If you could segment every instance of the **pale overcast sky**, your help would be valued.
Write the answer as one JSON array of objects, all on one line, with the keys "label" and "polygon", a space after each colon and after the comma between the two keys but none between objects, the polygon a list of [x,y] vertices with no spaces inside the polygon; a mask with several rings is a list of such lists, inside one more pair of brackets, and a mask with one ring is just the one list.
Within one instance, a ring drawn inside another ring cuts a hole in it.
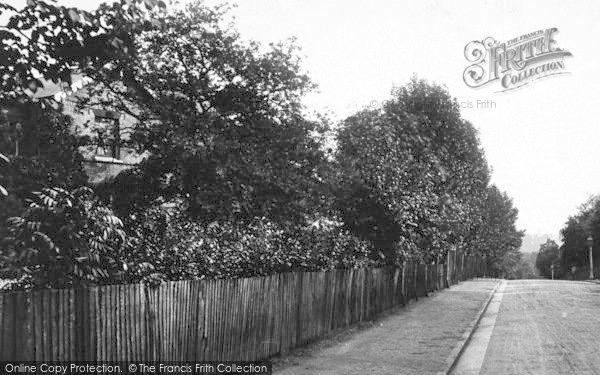
[{"label": "pale overcast sky", "polygon": [[[600,124],[598,120],[600,77],[598,73],[600,50],[597,46],[597,24],[600,17],[600,2],[592,1],[458,1],[411,1],[242,0],[234,11],[237,26],[243,36],[266,43],[296,36],[305,56],[304,66],[321,90],[306,99],[307,108],[317,110],[328,109],[341,118],[372,102],[386,99],[393,85],[406,83],[412,74],[447,86],[451,94],[461,102],[494,101],[497,108],[464,108],[462,114],[479,129],[482,143],[493,172],[492,181],[511,195],[520,212],[518,225],[531,234],[548,234],[556,239],[563,224],[591,194],[600,194],[600,154],[597,147],[600,136]],[[543,79],[514,92],[496,93],[498,87],[471,89],[462,80],[463,71],[469,65],[463,54],[466,43],[490,37],[504,41],[538,30],[554,27],[560,29],[555,38],[559,47],[571,51],[574,57],[566,59],[566,68],[571,74]],[[94,8],[100,1],[57,0],[60,5]]]}]

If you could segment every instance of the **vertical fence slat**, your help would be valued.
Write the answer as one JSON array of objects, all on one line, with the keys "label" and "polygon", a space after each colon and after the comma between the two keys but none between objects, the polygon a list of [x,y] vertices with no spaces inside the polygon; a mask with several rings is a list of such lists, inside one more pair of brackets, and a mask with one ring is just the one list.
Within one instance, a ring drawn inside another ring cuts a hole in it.
[{"label": "vertical fence slat", "polygon": [[4,302],[5,299],[8,294],[6,293],[1,293],[0,296],[0,359],[4,360],[9,357],[4,352],[9,345],[4,333],[5,329],[5,325],[4,320],[8,320],[8,316],[6,306]]},{"label": "vertical fence slat", "polygon": [[[42,303],[42,299],[41,292],[37,291],[32,293],[33,315],[34,336],[35,354],[35,361],[43,361],[44,356],[43,352],[42,329],[42,318],[43,314]],[[3,298],[0,294],[0,300]]]}]

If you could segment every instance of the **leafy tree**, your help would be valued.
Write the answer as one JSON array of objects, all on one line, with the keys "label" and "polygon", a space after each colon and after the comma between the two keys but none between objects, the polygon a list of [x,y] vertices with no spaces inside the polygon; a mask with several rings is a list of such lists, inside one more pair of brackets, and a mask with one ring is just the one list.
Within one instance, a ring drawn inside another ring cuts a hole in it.
[{"label": "leafy tree", "polygon": [[0,120],[0,147],[4,150],[10,150],[14,152],[6,172],[6,189],[21,198],[27,198],[29,192],[40,189],[46,186],[53,186],[70,189],[84,185],[87,181],[87,176],[84,171],[82,163],[83,158],[79,151],[79,147],[85,143],[85,139],[77,135],[73,128],[71,117],[62,113],[60,109],[44,108],[35,103],[28,103],[12,102],[4,106],[12,115]]},{"label": "leafy tree", "polygon": [[120,57],[128,55],[133,43],[132,35],[151,28],[156,24],[154,14],[159,13],[166,8],[166,4],[159,0],[121,0],[110,5],[103,4],[94,12],[60,6],[41,0],[28,0],[25,7],[18,10],[5,3],[0,3],[0,15],[8,18],[6,25],[0,26],[0,77],[0,99],[29,97],[38,89],[43,86],[42,78],[57,83],[61,82],[70,84],[73,73],[85,73]]},{"label": "leafy tree", "polygon": [[585,266],[587,261],[586,246],[586,236],[587,232],[581,222],[580,217],[570,217],[560,232],[563,243],[561,246],[562,253],[561,262],[561,273],[565,275],[569,273],[574,269],[577,269]]},{"label": "leafy tree", "polygon": [[489,274],[499,277],[510,277],[514,272],[521,260],[521,255],[519,251],[524,233],[516,229],[516,220],[518,215],[518,211],[513,205],[512,200],[506,193],[502,192],[494,185],[490,185],[487,190],[487,196],[483,211],[482,224],[477,227],[475,235],[476,237],[475,245],[481,249],[481,253],[487,260]]},{"label": "leafy tree", "polygon": [[124,271],[121,249],[126,242],[126,238],[121,221],[96,199],[89,188],[79,188],[70,193],[66,190],[55,188],[47,188],[36,194],[34,199],[20,216],[8,218],[9,235],[2,240],[0,264],[3,268],[1,273],[17,280],[8,287],[15,288],[62,288],[109,281],[118,282],[118,275]]},{"label": "leafy tree", "polygon": [[543,244],[541,244],[537,255],[535,265],[541,276],[548,278],[552,277],[552,265],[555,265],[555,272],[558,274],[560,258],[560,250],[558,246],[555,241],[549,239]]},{"label": "leafy tree", "polygon": [[380,110],[362,111],[345,120],[338,134],[339,148],[336,156],[339,163],[341,187],[338,191],[337,206],[346,225],[352,232],[377,244],[389,261],[414,257],[430,261],[444,256],[448,250],[468,247],[474,229],[480,222],[480,212],[489,179],[487,165],[473,126],[461,118],[456,100],[452,99],[445,88],[414,78],[406,87],[395,89],[395,95]]},{"label": "leafy tree", "polygon": [[0,149],[13,153],[10,158],[3,161],[0,167],[1,184],[5,189],[8,196],[0,200],[0,238],[7,234],[5,223],[7,218],[21,213],[23,209],[25,200],[32,198],[31,192],[40,190],[45,187],[52,186],[67,189],[72,189],[84,185],[87,181],[87,176],[83,168],[83,158],[78,149],[84,140],[73,134],[71,118],[51,108],[41,108],[38,104],[13,102],[5,104],[3,108],[12,115],[0,117]]},{"label": "leafy tree", "polygon": [[[174,10],[159,18],[160,25],[157,29],[137,34],[131,58],[115,61],[90,74],[97,84],[90,88],[90,99],[81,105],[113,109],[130,115],[137,120],[132,129],[131,143],[140,151],[149,155],[136,171],[129,172],[117,180],[113,191],[127,194],[122,196],[120,208],[126,209],[147,206],[156,198],[170,199],[181,198],[190,214],[198,220],[209,222],[222,219],[242,221],[264,216],[280,222],[305,222],[321,206],[324,186],[321,181],[322,170],[326,168],[325,155],[320,146],[319,137],[323,130],[321,123],[306,120],[302,115],[301,96],[313,87],[307,76],[300,71],[300,63],[293,42],[272,45],[263,53],[258,43],[244,43],[232,27],[222,25],[227,9],[207,7],[200,2],[193,2],[183,10]],[[139,195],[128,183],[141,187]]]},{"label": "leafy tree", "polygon": [[590,235],[594,241],[594,265],[600,265],[600,252],[597,251],[598,243],[600,243],[600,200],[598,196],[593,196],[579,208],[579,212],[576,215],[569,217],[560,233],[562,242],[560,268],[562,277],[587,278],[589,274],[589,259],[587,239]]}]

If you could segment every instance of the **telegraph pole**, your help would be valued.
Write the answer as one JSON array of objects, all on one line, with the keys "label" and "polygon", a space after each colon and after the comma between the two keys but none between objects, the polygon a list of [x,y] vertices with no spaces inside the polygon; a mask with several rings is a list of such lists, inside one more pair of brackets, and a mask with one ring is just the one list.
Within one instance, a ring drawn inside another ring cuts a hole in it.
[{"label": "telegraph pole", "polygon": [[589,250],[589,266],[590,264],[589,277],[590,279],[594,279],[593,262],[593,240],[592,236],[590,236],[587,238],[587,242]]}]

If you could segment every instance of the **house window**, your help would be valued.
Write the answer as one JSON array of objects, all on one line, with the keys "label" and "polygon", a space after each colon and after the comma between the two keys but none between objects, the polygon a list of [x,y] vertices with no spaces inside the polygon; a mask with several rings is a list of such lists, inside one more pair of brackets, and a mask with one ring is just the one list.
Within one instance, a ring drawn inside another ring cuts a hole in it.
[{"label": "house window", "polygon": [[95,122],[98,126],[97,137],[97,143],[95,152],[97,157],[108,158],[115,160],[120,160],[120,145],[121,141],[120,134],[120,126],[119,121],[120,117],[120,113],[111,111],[99,110],[94,110],[94,118]]}]

